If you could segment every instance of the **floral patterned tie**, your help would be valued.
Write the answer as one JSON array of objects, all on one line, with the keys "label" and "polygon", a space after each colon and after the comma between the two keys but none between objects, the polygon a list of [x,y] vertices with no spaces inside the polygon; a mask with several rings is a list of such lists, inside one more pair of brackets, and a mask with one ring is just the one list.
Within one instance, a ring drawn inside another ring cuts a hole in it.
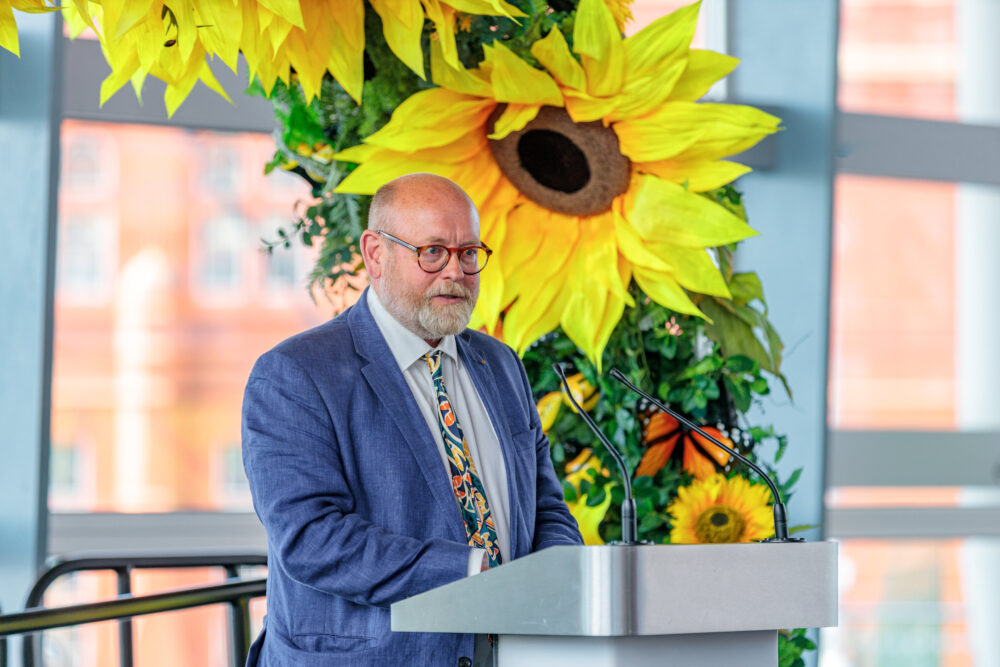
[{"label": "floral patterned tie", "polygon": [[502,560],[498,544],[495,524],[482,483],[473,463],[460,425],[454,412],[443,381],[441,359],[442,350],[424,355],[432,376],[438,405],[437,419],[447,454],[453,487],[464,521],[469,546],[486,550],[490,568],[500,564]]}]

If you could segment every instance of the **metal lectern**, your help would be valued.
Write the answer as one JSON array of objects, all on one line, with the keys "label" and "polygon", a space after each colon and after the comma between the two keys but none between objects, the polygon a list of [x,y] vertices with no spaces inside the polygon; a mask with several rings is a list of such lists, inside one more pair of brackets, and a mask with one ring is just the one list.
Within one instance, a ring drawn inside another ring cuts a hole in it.
[{"label": "metal lectern", "polygon": [[774,667],[777,663],[777,629],[837,625],[837,545],[830,542],[811,543],[635,546],[558,546],[393,604],[391,611],[392,631],[498,634],[498,667],[592,667],[653,665]]}]

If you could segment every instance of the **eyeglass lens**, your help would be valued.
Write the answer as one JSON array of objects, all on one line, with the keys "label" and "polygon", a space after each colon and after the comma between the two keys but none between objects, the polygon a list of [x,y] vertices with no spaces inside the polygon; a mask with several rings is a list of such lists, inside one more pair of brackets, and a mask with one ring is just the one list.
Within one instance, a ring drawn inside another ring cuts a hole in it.
[{"label": "eyeglass lens", "polygon": [[[419,254],[420,267],[427,271],[437,271],[442,269],[450,260],[451,253],[445,246],[434,246],[424,247]],[[483,268],[488,256],[484,248],[476,247],[467,247],[457,250],[460,266],[463,271],[469,273],[477,273]]]}]

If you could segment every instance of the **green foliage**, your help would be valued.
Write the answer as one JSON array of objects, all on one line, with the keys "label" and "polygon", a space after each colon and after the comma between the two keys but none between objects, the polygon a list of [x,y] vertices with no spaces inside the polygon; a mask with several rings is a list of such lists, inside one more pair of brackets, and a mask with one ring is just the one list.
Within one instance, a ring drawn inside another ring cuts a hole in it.
[{"label": "green foliage", "polygon": [[814,650],[817,646],[806,635],[806,629],[799,629],[778,631],[778,667],[804,667],[805,663],[801,656],[805,650]]},{"label": "green foliage", "polygon": [[[706,323],[699,318],[676,314],[650,300],[633,284],[630,289],[637,306],[626,310],[602,357],[603,369],[618,368],[634,382],[699,422],[725,430],[746,455],[773,474],[771,463],[756,460],[754,446],[768,440],[776,440],[780,454],[786,441],[771,426],[747,425],[745,415],[753,403],[770,391],[766,373],[755,360],[743,355],[726,356],[720,343],[708,336]],[[580,372],[602,395],[590,414],[603,431],[621,450],[632,472],[643,455],[643,423],[636,416],[641,403],[637,396],[606,375],[601,375],[560,329],[543,337],[528,349],[524,361],[536,400],[560,387],[551,363],[561,363],[572,372]],[[672,461],[654,476],[636,478],[633,484],[640,538],[663,544],[669,538],[670,522],[666,509],[680,486],[690,483],[690,476]],[[561,410],[549,432],[556,472],[562,473],[566,463],[587,447],[594,449],[604,468],[615,470],[614,459],[600,447],[582,419],[568,409]],[[609,476],[597,476],[581,485],[579,493],[587,495],[589,505],[597,505],[605,496],[600,492],[611,493],[612,505],[599,531],[606,542],[619,538],[619,509],[623,494],[616,471]],[[786,495],[798,476],[797,472],[779,484]],[[569,484],[563,484],[569,501],[578,495]],[[753,472],[738,470],[739,474],[754,478]]]}]

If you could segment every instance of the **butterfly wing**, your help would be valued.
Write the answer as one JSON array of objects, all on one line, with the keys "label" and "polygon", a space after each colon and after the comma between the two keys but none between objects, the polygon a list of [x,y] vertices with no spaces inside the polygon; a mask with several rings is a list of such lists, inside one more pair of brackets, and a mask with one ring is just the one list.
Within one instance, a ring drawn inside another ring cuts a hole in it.
[{"label": "butterfly wing", "polygon": [[673,417],[661,412],[657,412],[649,416],[645,429],[644,439],[647,449],[635,471],[635,476],[653,476],[664,467],[674,452],[681,432],[680,425]]},{"label": "butterfly wing", "polygon": [[[698,480],[704,480],[719,471],[724,469],[732,458],[730,454],[697,432],[685,430],[684,434],[683,457],[683,467]],[[703,430],[728,446],[734,447],[733,442],[716,428],[703,426]]]}]

